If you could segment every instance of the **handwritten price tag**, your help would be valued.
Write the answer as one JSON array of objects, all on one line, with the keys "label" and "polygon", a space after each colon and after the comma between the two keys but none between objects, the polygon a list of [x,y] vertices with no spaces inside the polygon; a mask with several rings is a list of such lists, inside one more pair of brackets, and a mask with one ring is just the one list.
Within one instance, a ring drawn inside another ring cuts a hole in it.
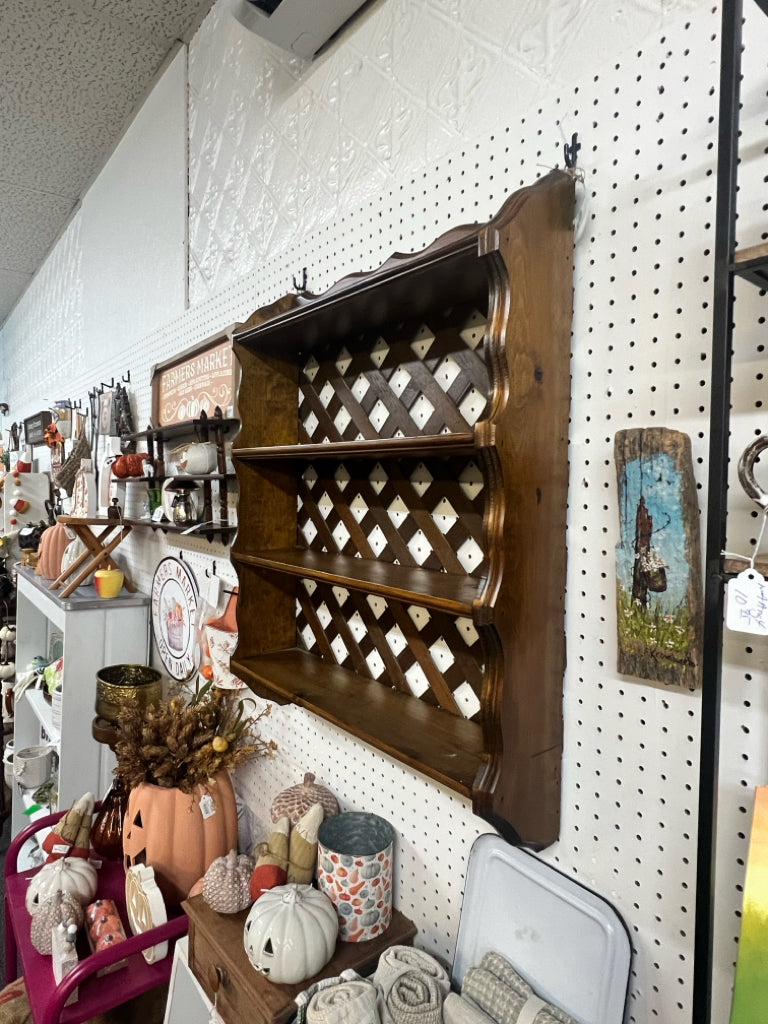
[{"label": "handwritten price tag", "polygon": [[740,573],[726,584],[726,614],[725,623],[728,629],[768,637],[768,581],[756,571],[750,568]]}]

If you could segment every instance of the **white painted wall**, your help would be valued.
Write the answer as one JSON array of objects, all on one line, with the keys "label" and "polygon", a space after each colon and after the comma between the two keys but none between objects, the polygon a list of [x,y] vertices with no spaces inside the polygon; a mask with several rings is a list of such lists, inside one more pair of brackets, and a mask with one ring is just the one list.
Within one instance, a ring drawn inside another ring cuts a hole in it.
[{"label": "white painted wall", "polygon": [[100,382],[122,377],[134,364],[134,354],[148,333],[183,312],[186,303],[187,173],[187,122],[186,48],[179,49],[80,206],[57,245],[1,331],[3,394],[12,394],[10,420],[18,420],[63,398],[82,399]]},{"label": "white painted wall", "polygon": [[[148,417],[150,368],[291,289],[291,278],[307,266],[310,288],[319,292],[344,274],[380,264],[392,251],[418,249],[450,225],[492,215],[507,193],[562,159],[562,142],[578,131],[585,176],[576,259],[574,335],[563,823],[560,840],[543,856],[614,902],[629,925],[634,954],[627,1019],[641,1024],[689,1022],[693,955],[699,695],[673,692],[616,674],[614,548],[619,533],[612,435],[625,426],[668,425],[692,437],[701,508],[705,511],[719,19],[717,9],[698,0],[634,0],[619,7],[595,0],[379,0],[314,63],[303,62],[243,31],[220,0],[189,48],[189,307],[185,309],[184,225],[186,161],[183,59],[174,62],[1,334],[3,388],[16,420],[59,397],[81,397],[107,375],[130,369],[139,423]],[[294,708],[275,711],[267,726],[280,744],[280,758],[244,774],[240,784],[263,819],[273,793],[313,769],[348,808],[375,808],[391,820],[399,833],[397,903],[419,926],[419,944],[449,957],[455,942],[467,856],[473,838],[486,828],[462,801]],[[715,1020],[727,1021],[753,792],[768,770],[768,647],[763,639],[728,637],[726,647]],[[761,238],[766,27],[748,5],[743,199],[754,195],[738,224],[745,244]],[[735,369],[734,451],[762,430],[764,299],[747,287],[738,289],[740,347]],[[135,532],[125,546],[138,581],[147,590],[158,558],[179,548]],[[756,532],[752,510],[735,485],[728,546],[749,552]],[[216,559],[219,573],[230,575],[225,548],[188,541],[183,552],[202,582]]]}]

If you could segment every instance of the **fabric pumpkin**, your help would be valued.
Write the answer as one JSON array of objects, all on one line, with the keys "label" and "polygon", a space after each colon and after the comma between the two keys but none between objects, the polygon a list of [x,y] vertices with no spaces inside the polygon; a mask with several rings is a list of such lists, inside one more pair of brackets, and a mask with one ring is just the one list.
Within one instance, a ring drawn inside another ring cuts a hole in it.
[{"label": "fabric pumpkin", "polygon": [[328,962],[334,953],[338,928],[336,911],[328,897],[308,885],[287,884],[265,892],[251,909],[246,920],[244,935],[245,950],[253,967],[274,983],[295,984],[317,974]]},{"label": "fabric pumpkin", "polygon": [[86,859],[65,857],[46,864],[30,879],[25,899],[27,911],[33,915],[39,904],[60,890],[73,894],[82,905],[89,903],[96,893],[98,876],[95,866]]},{"label": "fabric pumpkin", "polygon": [[[143,783],[131,791],[124,825],[123,844],[125,869],[137,864],[151,866],[154,870],[157,882],[167,905],[176,905],[186,898],[191,888],[217,858],[224,856],[237,845],[237,809],[234,791],[229,773],[221,772],[205,786],[198,786],[192,794],[183,794],[180,790]],[[204,818],[201,803],[206,796],[212,801],[214,813]]]},{"label": "fabric pumpkin", "polygon": [[293,825],[316,803],[322,804],[326,818],[339,814],[339,806],[336,798],[330,790],[315,782],[315,774],[307,772],[302,783],[281,791],[274,799],[270,810],[272,821],[276,822],[285,815],[289,817]]},{"label": "fabric pumpkin", "polygon": [[209,867],[204,875],[202,893],[207,904],[217,913],[236,913],[249,907],[251,903],[249,885],[254,866],[253,859],[246,855],[238,855],[234,848],[226,856],[217,858]]},{"label": "fabric pumpkin", "polygon": [[52,929],[62,923],[66,925],[73,923],[79,928],[83,924],[84,918],[84,911],[78,899],[71,893],[59,890],[37,904],[33,915],[30,936],[32,944],[38,952],[44,955],[52,955]]},{"label": "fabric pumpkin", "polygon": [[37,571],[46,578],[52,580],[57,579],[62,570],[62,558],[65,550],[72,541],[72,537],[64,523],[58,523],[45,530],[41,538],[38,551]]}]

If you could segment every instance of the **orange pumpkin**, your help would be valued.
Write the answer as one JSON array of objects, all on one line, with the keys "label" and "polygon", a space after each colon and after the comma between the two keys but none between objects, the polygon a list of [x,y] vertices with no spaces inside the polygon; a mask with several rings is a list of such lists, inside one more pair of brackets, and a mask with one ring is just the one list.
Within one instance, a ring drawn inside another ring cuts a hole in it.
[{"label": "orange pumpkin", "polygon": [[[191,795],[174,788],[163,788],[145,782],[130,792],[123,830],[124,861],[126,869],[137,864],[151,866],[154,870],[157,883],[167,904],[175,905],[187,898],[190,890],[215,860],[237,846],[238,832],[236,798],[229,773],[221,772],[205,786],[198,786]],[[204,797],[211,797],[214,812],[205,817],[200,802],[208,813],[212,803]]]},{"label": "orange pumpkin", "polygon": [[58,523],[47,528],[43,533],[39,543],[37,569],[39,573],[48,579],[55,579],[60,575],[64,551],[71,541],[72,537],[64,524]]}]

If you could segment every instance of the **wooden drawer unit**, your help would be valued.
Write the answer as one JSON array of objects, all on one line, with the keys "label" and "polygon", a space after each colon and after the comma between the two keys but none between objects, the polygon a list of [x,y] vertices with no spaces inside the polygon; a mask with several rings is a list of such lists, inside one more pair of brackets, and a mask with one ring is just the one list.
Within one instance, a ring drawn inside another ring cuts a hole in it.
[{"label": "wooden drawer unit", "polygon": [[294,985],[275,984],[254,970],[245,952],[242,936],[248,911],[232,915],[223,915],[212,910],[200,895],[185,901],[183,907],[189,918],[189,966],[211,1002],[218,984],[216,1008],[225,1024],[281,1024],[290,1020],[296,1013],[295,996],[321,978],[333,977],[350,968],[362,974],[370,973],[375,967],[381,953],[394,944],[411,945],[417,928],[397,910],[393,912],[392,922],[385,934],[367,942],[355,943],[338,943],[333,957],[323,970],[313,977]]}]

